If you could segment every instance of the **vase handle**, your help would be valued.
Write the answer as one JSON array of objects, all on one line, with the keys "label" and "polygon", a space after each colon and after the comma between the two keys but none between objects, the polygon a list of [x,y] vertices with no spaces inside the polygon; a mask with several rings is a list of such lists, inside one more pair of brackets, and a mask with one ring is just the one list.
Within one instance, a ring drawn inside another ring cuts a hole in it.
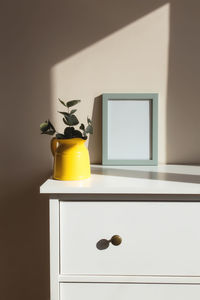
[{"label": "vase handle", "polygon": [[55,152],[57,148],[57,142],[58,142],[56,138],[52,138],[51,141],[51,151],[53,155],[54,156],[55,156]]}]

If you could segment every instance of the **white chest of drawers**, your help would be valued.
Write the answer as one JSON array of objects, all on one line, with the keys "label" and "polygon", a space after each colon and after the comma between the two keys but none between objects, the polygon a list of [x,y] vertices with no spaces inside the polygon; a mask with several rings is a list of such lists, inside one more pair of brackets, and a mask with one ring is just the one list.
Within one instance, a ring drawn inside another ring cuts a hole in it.
[{"label": "white chest of drawers", "polygon": [[[200,166],[163,166],[153,167],[112,167],[92,166],[92,178],[83,181],[63,182],[49,179],[41,187],[40,192],[50,194],[50,264],[51,286],[51,300],[101,300],[130,300],[134,299],[141,300],[175,300],[179,299],[184,300],[200,300]],[[110,240],[113,235],[121,236],[121,245],[113,245]]]}]

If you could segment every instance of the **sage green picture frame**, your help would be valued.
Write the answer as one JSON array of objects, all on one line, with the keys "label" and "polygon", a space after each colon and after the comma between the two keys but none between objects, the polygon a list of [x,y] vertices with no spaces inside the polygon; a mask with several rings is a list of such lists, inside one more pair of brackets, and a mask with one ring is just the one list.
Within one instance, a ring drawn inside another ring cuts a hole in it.
[{"label": "sage green picture frame", "polygon": [[[158,93],[133,93],[129,94],[123,93],[107,93],[102,95],[102,164],[105,165],[125,165],[123,166],[130,165],[142,165],[140,166],[149,165],[158,165]],[[108,104],[109,100],[140,100],[142,101],[147,100],[151,100],[151,114],[150,118],[151,122],[151,158],[142,160],[132,159],[112,159],[108,158]]]}]

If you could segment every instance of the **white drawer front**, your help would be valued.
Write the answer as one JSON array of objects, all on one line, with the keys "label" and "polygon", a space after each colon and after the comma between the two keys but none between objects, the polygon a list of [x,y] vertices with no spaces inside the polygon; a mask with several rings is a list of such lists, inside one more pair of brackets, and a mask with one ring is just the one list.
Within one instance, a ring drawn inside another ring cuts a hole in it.
[{"label": "white drawer front", "polygon": [[[126,275],[172,275],[176,276],[189,275],[200,275],[200,203],[168,202],[67,202],[62,201],[60,205],[60,274]],[[110,245],[107,249],[103,250],[97,249],[96,244],[102,239],[109,239],[116,234],[120,235],[122,239],[121,245],[117,246]]]},{"label": "white drawer front", "polygon": [[60,286],[60,300],[78,300],[82,299],[93,300],[131,300],[135,299],[140,300],[200,300],[200,285],[191,285],[157,284],[158,285],[152,284],[111,284],[89,283],[62,283]]}]

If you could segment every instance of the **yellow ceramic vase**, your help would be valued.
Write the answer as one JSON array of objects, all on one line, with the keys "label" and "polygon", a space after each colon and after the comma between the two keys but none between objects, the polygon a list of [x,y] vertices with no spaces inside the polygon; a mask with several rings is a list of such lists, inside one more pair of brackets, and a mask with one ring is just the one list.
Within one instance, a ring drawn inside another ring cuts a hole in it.
[{"label": "yellow ceramic vase", "polygon": [[51,148],[54,158],[54,163],[53,178],[59,180],[80,180],[85,179],[90,177],[90,165],[89,154],[88,150],[85,145],[85,141],[81,138],[63,139],[59,139],[53,138],[51,141]]}]

